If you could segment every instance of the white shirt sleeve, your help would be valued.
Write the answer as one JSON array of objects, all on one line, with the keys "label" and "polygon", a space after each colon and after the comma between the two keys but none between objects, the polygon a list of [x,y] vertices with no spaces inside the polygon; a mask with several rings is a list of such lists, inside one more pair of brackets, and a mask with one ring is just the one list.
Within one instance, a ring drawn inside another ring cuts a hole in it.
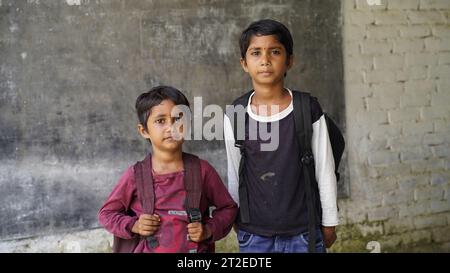
[{"label": "white shirt sleeve", "polygon": [[322,210],[322,226],[338,226],[337,195],[337,183],[336,179],[334,159],[326,122],[324,114],[322,115],[319,120],[313,123],[312,150],[315,161],[315,173],[319,191]]},{"label": "white shirt sleeve", "polygon": [[234,135],[232,127],[231,122],[227,115],[224,115],[224,132],[225,144],[227,156],[227,168],[228,186],[228,190],[231,196],[235,202],[239,205],[239,165],[241,158],[240,148],[235,147],[235,142]]}]

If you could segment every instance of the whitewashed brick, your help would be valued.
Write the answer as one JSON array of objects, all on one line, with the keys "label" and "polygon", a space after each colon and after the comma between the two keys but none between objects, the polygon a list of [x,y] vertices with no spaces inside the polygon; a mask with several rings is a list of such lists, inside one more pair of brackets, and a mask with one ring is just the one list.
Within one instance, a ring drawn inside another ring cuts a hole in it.
[{"label": "whitewashed brick", "polygon": [[449,157],[450,159],[450,144],[444,144],[440,145],[434,146],[432,148],[433,155],[436,157]]},{"label": "whitewashed brick", "polygon": [[418,146],[420,147],[411,147],[407,148],[400,153],[400,156],[401,162],[407,163],[408,162],[422,162],[428,158],[431,154],[430,148],[426,147],[422,147]]},{"label": "whitewashed brick", "polygon": [[[388,97],[375,95],[375,96],[368,98],[367,99],[367,106],[369,110],[374,109],[380,109],[385,111],[386,110],[395,109],[399,107],[400,103],[400,98],[398,97],[394,97],[390,98]],[[386,122],[382,122],[384,123],[388,123],[387,115],[386,111],[382,118],[386,118]]]},{"label": "whitewashed brick", "polygon": [[450,38],[426,38],[425,41],[425,50],[429,52],[449,51],[450,51]]},{"label": "whitewashed brick", "polygon": [[406,204],[402,204],[398,206],[399,208],[399,217],[401,218],[415,216],[422,215],[426,215],[429,211],[430,206],[430,202],[424,201],[425,202]]},{"label": "whitewashed brick", "polygon": [[355,41],[360,41],[366,38],[366,33],[367,35],[366,29],[363,25],[357,24],[359,25],[354,24],[356,25],[350,25],[346,30],[346,35],[345,39],[348,41],[357,40]]},{"label": "whitewashed brick", "polygon": [[449,90],[446,90],[442,92],[435,92],[431,93],[431,106],[436,107],[448,107],[450,103],[450,92],[447,91]]},{"label": "whitewashed brick", "polygon": [[442,12],[436,11],[408,11],[408,18],[410,23],[413,24],[436,24],[440,23],[441,24],[446,23],[446,19],[444,14]]},{"label": "whitewashed brick", "polygon": [[344,50],[347,54],[346,58],[344,60],[344,64],[350,56],[360,56],[361,52],[361,48],[360,41],[354,41],[346,40],[344,44]]},{"label": "whitewashed brick", "polygon": [[392,11],[374,13],[375,25],[399,25],[404,24],[404,25],[408,24],[408,20],[407,13],[402,11],[390,10]]},{"label": "whitewashed brick", "polygon": [[450,93],[450,79],[441,79],[437,81],[437,91],[441,93]]},{"label": "whitewashed brick", "polygon": [[419,187],[425,187],[430,185],[430,175],[428,174],[421,174],[423,175],[405,176],[398,178],[398,183],[399,189],[400,191],[407,190],[413,190]]},{"label": "whitewashed brick", "polygon": [[393,53],[397,53],[414,52],[421,52],[423,51],[425,47],[424,42],[422,39],[396,39],[395,41],[394,39],[393,49]]},{"label": "whitewashed brick", "polygon": [[375,172],[377,175],[377,177],[389,177],[393,176],[396,177],[406,175],[410,175],[412,171],[411,168],[411,164],[399,163],[386,167],[373,167]]},{"label": "whitewashed brick", "polygon": [[431,67],[430,70],[430,78],[435,79],[448,80],[450,76],[450,65],[438,65],[440,66]]},{"label": "whitewashed brick", "polygon": [[369,155],[368,160],[370,166],[388,166],[392,164],[397,163],[400,161],[398,152],[393,152],[386,150],[384,151],[380,151],[374,152]]},{"label": "whitewashed brick", "polygon": [[346,58],[344,65],[349,71],[353,71],[368,70],[373,68],[374,61],[372,56],[360,56],[356,57],[350,57]]},{"label": "whitewashed brick", "polygon": [[[402,135],[405,136],[411,136],[422,135],[435,132],[434,131],[434,124],[429,122],[423,122],[413,122],[403,123],[402,126]],[[415,138],[420,140],[420,138]]]},{"label": "whitewashed brick", "polygon": [[371,70],[373,71],[369,71],[365,72],[365,82],[368,83],[388,83],[395,82],[397,77],[396,72],[397,71],[389,70]]},{"label": "whitewashed brick", "polygon": [[447,220],[445,216],[441,215],[437,214],[439,215],[419,216],[418,216],[413,219],[414,225],[417,229],[420,229],[432,227],[445,226],[447,225]]},{"label": "whitewashed brick", "polygon": [[372,129],[369,134],[369,138],[373,140],[386,139],[391,137],[395,137],[400,135],[401,131],[401,127],[397,126],[393,126],[392,124],[383,124],[377,126],[373,128]]},{"label": "whitewashed brick", "polygon": [[420,90],[422,91],[408,92],[407,92],[401,96],[400,101],[400,108],[414,107],[421,106],[429,106],[430,104],[430,96],[429,91],[424,90]]},{"label": "whitewashed brick", "polygon": [[383,110],[376,110],[372,111],[366,111],[363,113],[357,115],[356,118],[356,122],[360,124],[361,124],[362,127],[367,128],[376,128],[378,125],[383,124],[387,124],[388,121],[387,116],[387,112]]},{"label": "whitewashed brick", "polygon": [[386,192],[392,192],[396,190],[398,190],[398,186],[397,182],[395,178],[381,178],[379,179],[373,179],[367,180],[367,191],[371,193],[370,196],[379,196],[377,200],[381,201],[379,205],[382,205],[382,199]]},{"label": "whitewashed brick", "polygon": [[429,94],[436,90],[436,85],[434,81],[428,80],[430,81],[410,81],[405,83],[405,94],[412,94],[410,95],[417,94]]},{"label": "whitewashed brick", "polygon": [[395,209],[392,207],[377,207],[368,211],[368,220],[371,222],[375,221],[379,221],[386,220],[390,218],[395,218],[397,217],[397,213]]},{"label": "whitewashed brick", "polygon": [[432,52],[433,53],[407,53],[406,56],[406,66],[414,66],[433,65],[437,65],[438,61],[438,56],[437,54]]},{"label": "whitewashed brick", "polygon": [[[446,38],[450,37],[450,26],[448,25],[437,25],[432,27],[432,32],[435,37]],[[450,4],[450,1],[449,2]]]},{"label": "whitewashed brick", "polygon": [[368,39],[375,40],[379,40],[389,38],[397,38],[399,34],[399,31],[391,26],[385,26],[369,25],[366,32]]},{"label": "whitewashed brick", "polygon": [[442,133],[434,133],[432,134],[428,134],[424,135],[423,143],[429,145],[439,145],[445,143],[446,143],[447,135],[448,134]]},{"label": "whitewashed brick", "polygon": [[431,185],[443,185],[450,184],[450,173],[444,172],[439,172],[441,173],[436,172],[431,175]]},{"label": "whitewashed brick", "polygon": [[356,25],[369,25],[373,23],[374,23],[375,20],[373,14],[370,12],[356,11],[352,11],[349,15],[348,13],[350,23]]},{"label": "whitewashed brick", "polygon": [[388,7],[386,7],[390,10],[392,9],[403,10],[417,10],[419,6],[419,0],[393,0],[395,1],[390,0],[389,2],[388,0]]},{"label": "whitewashed brick", "polygon": [[450,120],[435,120],[434,123],[434,132],[438,133],[441,132],[445,132],[450,133]]},{"label": "whitewashed brick", "polygon": [[430,36],[432,32],[430,27],[426,25],[410,25],[406,26],[399,26],[397,27],[400,33],[400,36],[406,38],[421,38],[425,37]]},{"label": "whitewashed brick", "polygon": [[415,189],[414,194],[414,200],[418,201],[425,200],[431,200],[429,199],[438,200],[442,200],[444,196],[444,191],[442,187],[439,187],[435,186],[433,187],[420,187]]},{"label": "whitewashed brick", "polygon": [[349,83],[363,83],[364,81],[364,72],[362,71],[352,71],[354,72],[349,72],[345,74],[345,81]]},{"label": "whitewashed brick", "polygon": [[388,112],[388,116],[389,122],[394,123],[405,122],[403,121],[414,122],[418,120],[419,120],[419,109],[417,108],[406,108],[402,109],[396,110],[391,110]]},{"label": "whitewashed brick", "polygon": [[420,9],[423,10],[446,10],[450,9],[450,1],[444,0],[420,0]]},{"label": "whitewashed brick", "polygon": [[387,219],[387,220],[383,222],[384,228],[384,230],[387,235],[396,234],[402,233],[410,231],[414,228],[412,218],[408,217],[405,217],[401,218],[397,218]]},{"label": "whitewashed brick", "polygon": [[438,55],[438,64],[441,65],[450,64],[450,52],[440,52]]},{"label": "whitewashed brick", "polygon": [[389,97],[400,97],[404,92],[404,84],[402,83],[379,83],[377,84],[373,84],[373,93],[380,96]]},{"label": "whitewashed brick", "polygon": [[364,41],[363,41],[361,49],[363,54],[366,55],[376,55],[387,54],[391,53],[392,49],[393,49],[393,45],[392,41],[386,40],[366,40]]},{"label": "whitewashed brick", "polygon": [[431,231],[429,230],[416,230],[409,233],[402,233],[401,238],[402,244],[407,245],[419,243],[427,243],[431,242]]},{"label": "whitewashed brick", "polygon": [[448,119],[450,116],[450,109],[447,107],[436,107],[430,106],[432,107],[422,107],[420,111],[421,111],[421,118],[427,121],[431,121],[435,119]]},{"label": "whitewashed brick", "polygon": [[424,80],[428,78],[428,67],[424,66],[409,66],[411,67],[406,67],[405,69],[400,71],[396,71],[396,80],[398,81],[402,81],[404,82],[410,80]]},{"label": "whitewashed brick", "polygon": [[400,69],[404,67],[405,61],[405,57],[401,55],[385,55],[383,56],[375,56],[374,59],[374,68],[377,70],[390,69],[394,70],[395,69]]},{"label": "whitewashed brick", "polygon": [[437,158],[433,158],[429,157],[422,162],[412,162],[410,163],[411,169],[411,173],[414,174],[422,174],[428,172],[434,173],[435,172],[443,171],[445,167],[444,164],[444,160]]},{"label": "whitewashed brick", "polygon": [[[445,226],[447,227],[435,228],[433,228],[432,231],[432,235],[433,241],[438,242],[449,242],[450,240],[450,225]],[[445,217],[445,215],[442,216]],[[444,248],[447,249],[449,248]]]},{"label": "whitewashed brick", "polygon": [[409,203],[413,201],[414,201],[414,192],[412,191],[397,191],[399,192],[392,193],[388,193],[383,195],[383,205],[385,206],[396,205],[404,203]]},{"label": "whitewashed brick", "polygon": [[422,145],[423,139],[423,138],[420,133],[419,135],[412,134],[410,135],[403,135],[391,138],[390,137],[387,144],[391,149],[396,150],[400,150],[401,147],[409,147],[413,146]]},{"label": "whitewashed brick", "polygon": [[449,212],[450,210],[450,200],[438,201],[440,200],[432,200],[430,204],[430,213]]}]

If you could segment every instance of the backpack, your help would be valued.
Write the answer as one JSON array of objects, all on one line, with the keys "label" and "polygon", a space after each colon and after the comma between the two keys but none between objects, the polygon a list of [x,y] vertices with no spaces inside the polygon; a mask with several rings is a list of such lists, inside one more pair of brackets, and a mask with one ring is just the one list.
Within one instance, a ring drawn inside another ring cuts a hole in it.
[{"label": "backpack", "polygon": [[[183,163],[185,171],[184,180],[186,194],[185,207],[187,211],[198,211],[200,203],[201,193],[201,179],[200,160],[197,156],[183,152]],[[151,174],[152,167],[151,154],[150,154],[143,160],[138,162],[133,166],[138,198],[141,202],[144,214],[153,214],[155,199],[153,187],[153,178]],[[151,246],[157,244],[156,239],[152,236],[145,238],[140,236],[136,236],[131,239],[124,239],[114,236],[113,247],[113,252],[118,253],[132,253],[141,240],[145,240],[146,239]]]},{"label": "backpack", "polygon": [[[315,180],[314,158],[312,152],[311,144],[312,138],[312,128],[310,102],[310,94],[305,92],[296,91],[292,91],[294,121],[297,138],[300,145],[300,161],[302,164],[302,172],[304,176],[308,217],[309,246],[308,246],[309,252],[315,252],[316,227],[316,223],[320,222],[321,208],[320,199],[317,182]],[[244,140],[237,140],[237,117],[235,111],[232,125],[236,147],[240,149],[241,155],[241,159],[239,165],[239,184],[240,218],[243,223],[248,223],[250,219],[249,212],[247,187],[245,183],[244,168],[245,161],[244,144]],[[338,169],[345,146],[345,142],[342,134],[335,122],[325,113],[324,113],[334,157],[336,178],[339,180],[340,176]],[[245,108],[253,91],[248,92],[233,102],[233,106],[241,105]]]}]

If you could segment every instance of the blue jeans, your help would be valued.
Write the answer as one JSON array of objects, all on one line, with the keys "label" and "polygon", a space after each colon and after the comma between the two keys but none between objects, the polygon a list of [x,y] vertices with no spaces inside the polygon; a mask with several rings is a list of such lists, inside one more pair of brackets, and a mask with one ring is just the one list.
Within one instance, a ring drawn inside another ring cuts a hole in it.
[{"label": "blue jeans", "polygon": [[[268,237],[256,235],[239,229],[238,232],[237,237],[239,245],[239,249],[241,253],[308,253],[308,245],[309,239],[308,232],[293,236],[276,236]],[[316,253],[326,253],[326,249],[324,245],[323,237],[319,228],[316,232]]]}]

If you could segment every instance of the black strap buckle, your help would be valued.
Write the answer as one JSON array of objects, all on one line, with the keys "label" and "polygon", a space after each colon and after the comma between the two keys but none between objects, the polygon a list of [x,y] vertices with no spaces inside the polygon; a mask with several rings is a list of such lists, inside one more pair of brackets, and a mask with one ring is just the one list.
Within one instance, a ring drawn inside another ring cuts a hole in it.
[{"label": "black strap buckle", "polygon": [[302,164],[309,165],[312,163],[313,163],[314,159],[313,154],[311,152],[307,152],[309,153],[305,153],[302,157],[301,160]]}]

